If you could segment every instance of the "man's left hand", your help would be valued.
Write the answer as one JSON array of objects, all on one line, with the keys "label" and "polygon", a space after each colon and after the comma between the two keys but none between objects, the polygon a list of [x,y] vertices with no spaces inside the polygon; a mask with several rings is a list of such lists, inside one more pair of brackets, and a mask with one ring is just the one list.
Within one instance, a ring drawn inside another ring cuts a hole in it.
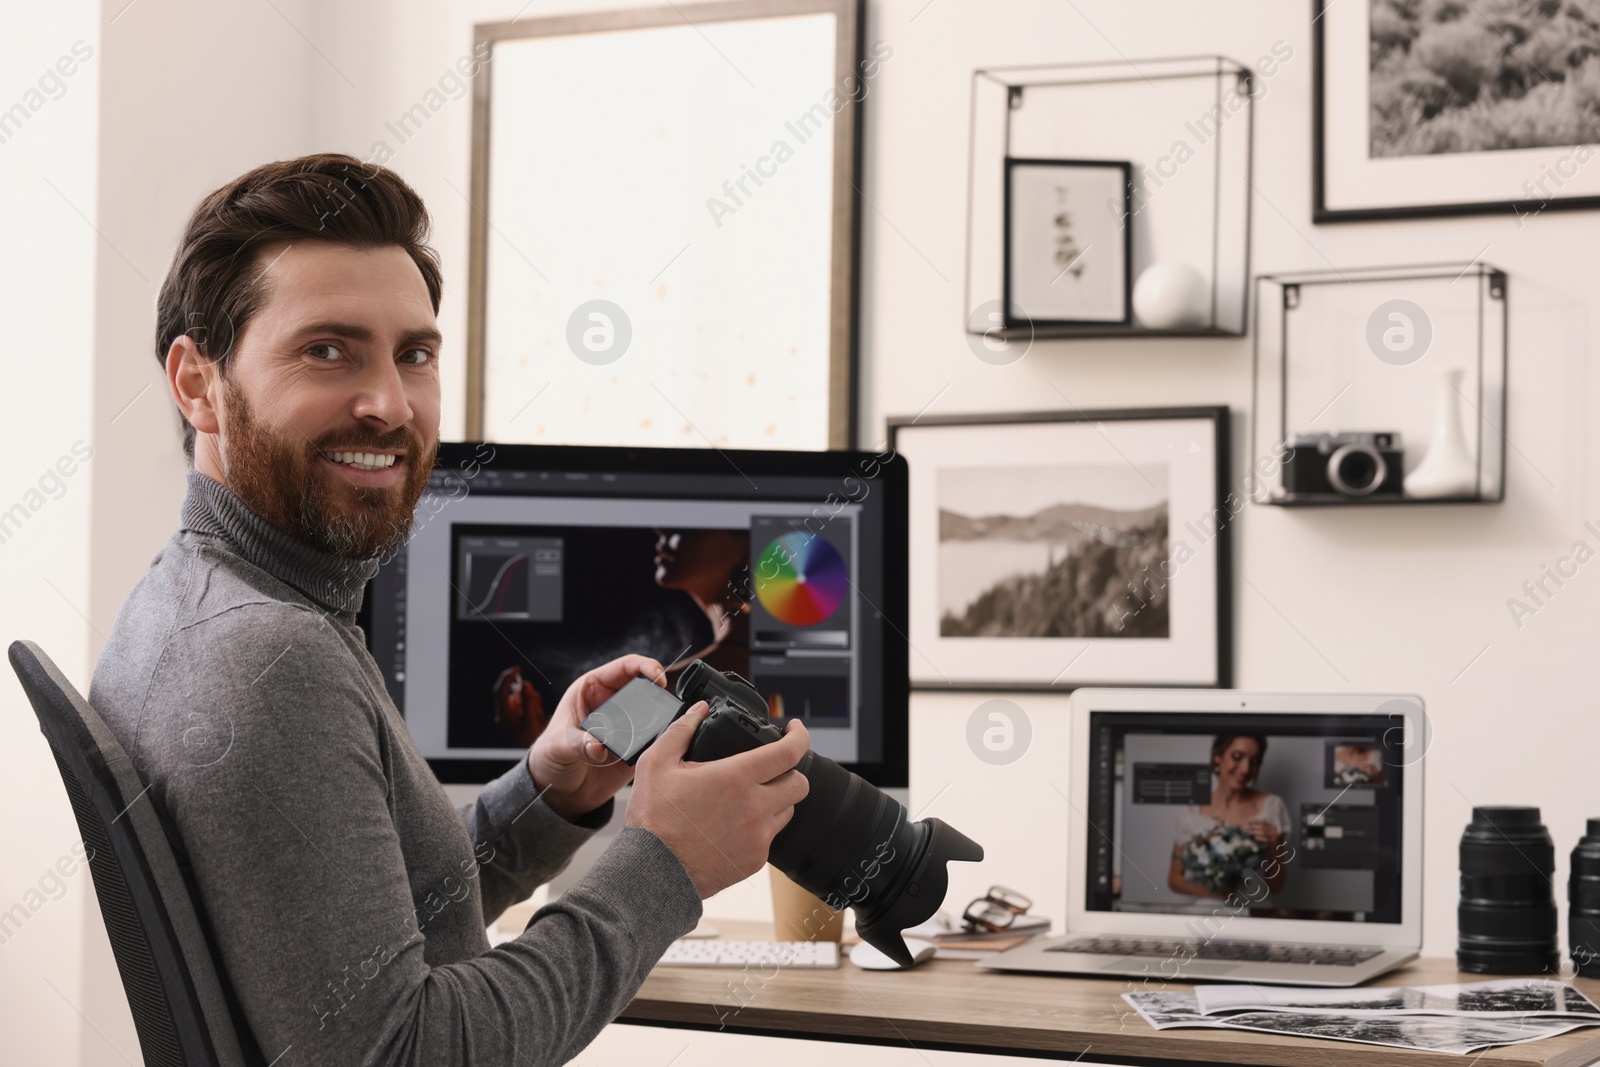
[{"label": "man's left hand", "polygon": [[646,656],[630,655],[611,661],[582,675],[567,689],[548,724],[528,752],[528,770],[548,807],[566,819],[573,819],[599,807],[633,778],[634,770],[578,726],[591,712],[634,678],[643,676],[659,683],[665,672],[660,662]]}]

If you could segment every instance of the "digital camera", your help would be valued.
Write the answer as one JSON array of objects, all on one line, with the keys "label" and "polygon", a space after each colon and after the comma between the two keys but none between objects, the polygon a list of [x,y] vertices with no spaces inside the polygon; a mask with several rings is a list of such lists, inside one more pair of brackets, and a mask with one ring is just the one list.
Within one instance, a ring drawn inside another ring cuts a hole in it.
[{"label": "digital camera", "polygon": [[[853,907],[860,937],[906,967],[913,961],[900,933],[927,920],[943,903],[948,884],[947,862],[954,860],[977,862],[984,856],[982,847],[936,817],[910,823],[905,806],[834,761],[808,750],[795,768],[809,779],[809,794],[797,804],[791,821],[773,838],[768,861],[835,911]],[[686,707],[703,698],[711,711],[696,731],[685,758],[696,761],[716,760],[781,740],[784,732],[769,718],[767,702],[749,682],[733,672],[720,673],[696,660],[679,677],[676,693]]]},{"label": "digital camera", "polygon": [[1289,449],[1282,466],[1283,488],[1287,497],[1340,496],[1351,498],[1401,496],[1404,476],[1401,436],[1398,432],[1345,432],[1335,433],[1290,435],[1286,443]]}]

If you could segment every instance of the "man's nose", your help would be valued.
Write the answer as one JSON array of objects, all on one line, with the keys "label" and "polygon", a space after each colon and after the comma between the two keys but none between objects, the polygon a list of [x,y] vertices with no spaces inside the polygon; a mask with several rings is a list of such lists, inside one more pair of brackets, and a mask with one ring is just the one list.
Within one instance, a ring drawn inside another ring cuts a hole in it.
[{"label": "man's nose", "polygon": [[359,420],[377,419],[389,427],[404,425],[412,419],[413,413],[399,368],[390,360],[377,360],[371,362],[360,378],[352,414]]}]

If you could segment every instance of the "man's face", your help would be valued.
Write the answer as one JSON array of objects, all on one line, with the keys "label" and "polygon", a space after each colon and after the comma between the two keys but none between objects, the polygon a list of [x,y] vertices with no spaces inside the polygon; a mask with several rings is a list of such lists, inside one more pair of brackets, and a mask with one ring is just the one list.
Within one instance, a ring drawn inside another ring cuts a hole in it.
[{"label": "man's face", "polygon": [[440,383],[437,365],[440,337],[424,280],[416,265],[399,245],[363,251],[323,241],[299,240],[266,246],[257,254],[268,296],[228,355],[229,372],[222,378],[221,447],[226,484],[251,510],[305,544],[347,558],[370,558],[398,550],[409,534],[416,505],[426,486],[438,447]]}]

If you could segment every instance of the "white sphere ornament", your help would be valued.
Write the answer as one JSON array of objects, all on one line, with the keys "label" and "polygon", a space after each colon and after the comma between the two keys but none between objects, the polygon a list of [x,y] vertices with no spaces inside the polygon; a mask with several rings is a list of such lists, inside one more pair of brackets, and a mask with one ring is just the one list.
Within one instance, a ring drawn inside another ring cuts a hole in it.
[{"label": "white sphere ornament", "polygon": [[1207,324],[1210,308],[1210,289],[1204,277],[1194,266],[1180,262],[1154,263],[1141,272],[1135,284],[1132,295],[1133,310],[1139,325],[1148,329],[1171,330],[1196,328]]}]

